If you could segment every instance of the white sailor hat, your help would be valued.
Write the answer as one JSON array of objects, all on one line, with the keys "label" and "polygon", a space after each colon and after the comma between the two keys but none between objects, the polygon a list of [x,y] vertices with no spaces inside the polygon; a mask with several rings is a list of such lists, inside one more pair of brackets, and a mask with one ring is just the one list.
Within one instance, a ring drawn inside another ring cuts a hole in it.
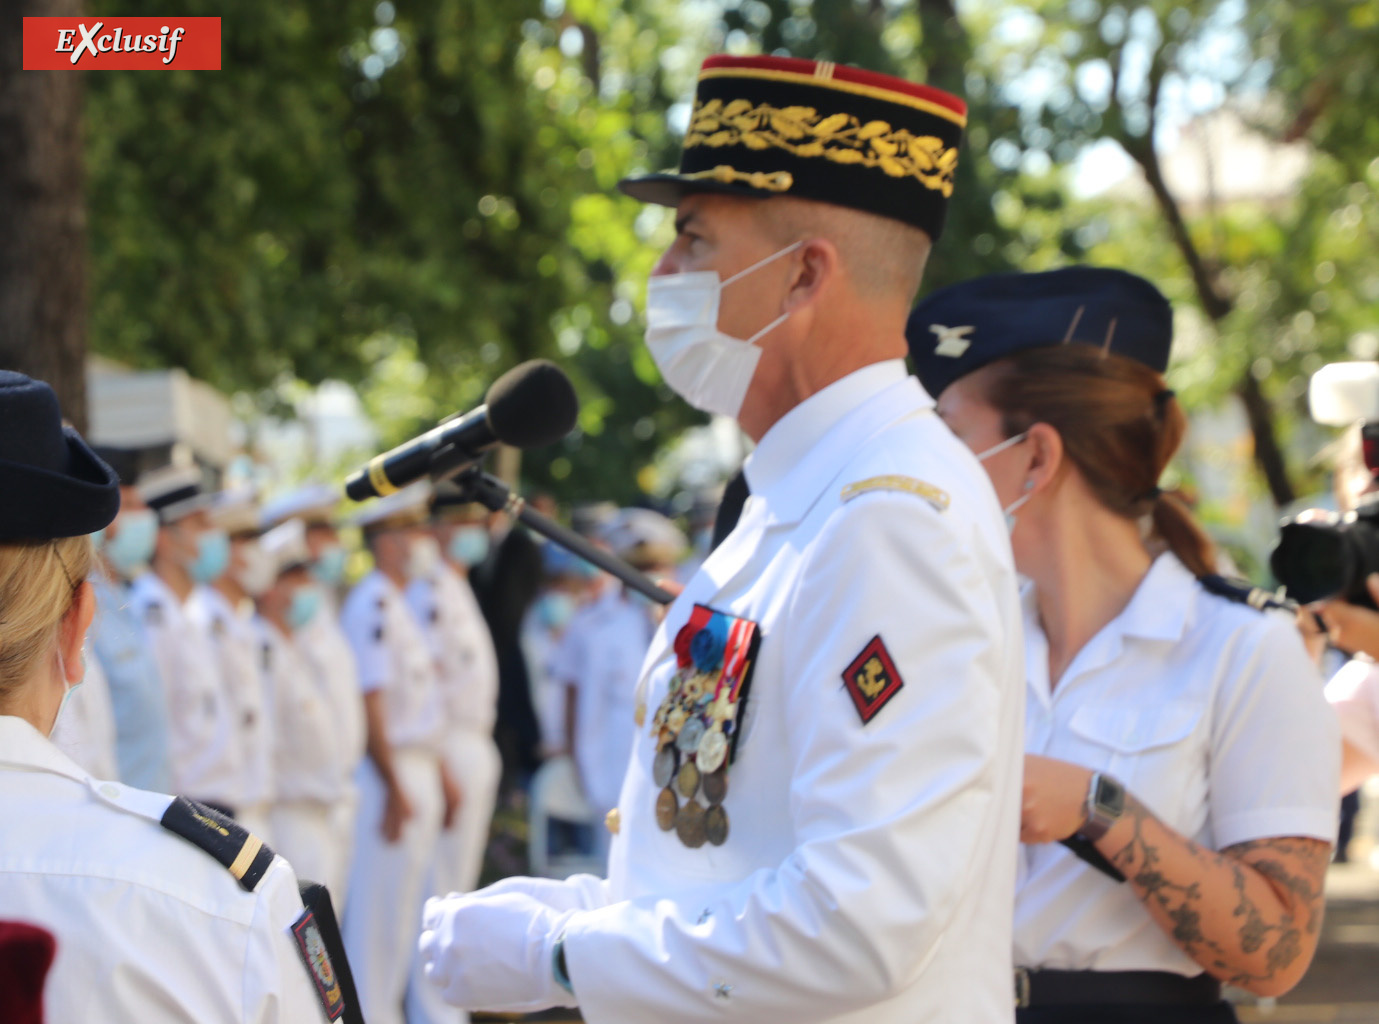
[{"label": "white sailor hat", "polygon": [[276,577],[292,569],[307,567],[311,562],[311,554],[306,542],[306,526],[302,520],[293,518],[286,520],[264,533],[259,539],[259,544],[271,563]]},{"label": "white sailor hat", "polygon": [[160,522],[166,524],[172,523],[208,506],[212,496],[204,491],[201,472],[194,467],[166,466],[146,473],[141,479],[138,487],[140,495],[147,505],[157,513]]},{"label": "white sailor hat", "polygon": [[351,518],[350,523],[368,532],[396,528],[400,528],[425,524],[429,519],[432,487],[429,481],[421,480],[387,496],[371,501]]},{"label": "white sailor hat", "polygon": [[217,493],[212,496],[209,508],[212,523],[221,528],[232,537],[258,534],[260,526],[260,517],[258,501],[254,492],[247,488],[238,488]]},{"label": "white sailor hat", "polygon": [[1330,426],[1349,426],[1356,423],[1379,420],[1379,362],[1370,361],[1333,363],[1323,366],[1312,375],[1309,386],[1309,403],[1311,416],[1317,423]]},{"label": "white sailor hat", "polygon": [[687,544],[683,532],[667,517],[652,510],[634,507],[620,510],[604,532],[604,539],[618,556],[637,566],[665,565],[677,563],[686,550]]},{"label": "white sailor hat", "polygon": [[310,483],[277,496],[263,505],[261,512],[261,526],[266,529],[290,519],[301,519],[308,525],[332,525],[343,494],[339,488],[325,483]]}]

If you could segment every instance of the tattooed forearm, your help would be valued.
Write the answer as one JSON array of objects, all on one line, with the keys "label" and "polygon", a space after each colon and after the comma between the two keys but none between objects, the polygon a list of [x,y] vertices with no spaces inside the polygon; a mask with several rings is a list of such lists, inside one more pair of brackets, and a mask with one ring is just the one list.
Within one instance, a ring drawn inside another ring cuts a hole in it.
[{"label": "tattooed forearm", "polygon": [[1097,844],[1125,875],[1154,919],[1184,952],[1217,978],[1259,994],[1280,994],[1296,983],[1310,962],[1320,931],[1323,908],[1322,890],[1331,845],[1316,839],[1285,837],[1240,843],[1219,852],[1199,846],[1162,823],[1132,795],[1128,795],[1125,815]]}]

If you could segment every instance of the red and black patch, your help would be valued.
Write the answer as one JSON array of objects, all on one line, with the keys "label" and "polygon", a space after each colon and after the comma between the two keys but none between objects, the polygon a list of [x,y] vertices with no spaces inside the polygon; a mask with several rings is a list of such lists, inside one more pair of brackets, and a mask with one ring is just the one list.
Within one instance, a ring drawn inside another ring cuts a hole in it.
[{"label": "red and black patch", "polygon": [[342,1016],[345,1006],[343,991],[319,927],[312,910],[304,910],[291,929],[301,956],[318,992],[322,1007],[328,1018],[334,1022]]},{"label": "red and black patch", "polygon": [[903,686],[903,681],[881,637],[877,634],[865,647],[843,673],[844,683],[864,724],[868,723]]}]

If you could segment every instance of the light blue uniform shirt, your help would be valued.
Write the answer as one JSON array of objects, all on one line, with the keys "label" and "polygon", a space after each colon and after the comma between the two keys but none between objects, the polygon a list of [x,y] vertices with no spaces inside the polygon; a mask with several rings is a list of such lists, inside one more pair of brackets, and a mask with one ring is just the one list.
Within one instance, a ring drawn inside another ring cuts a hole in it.
[{"label": "light blue uniform shirt", "polygon": [[116,753],[121,781],[138,788],[163,793],[172,789],[169,754],[169,728],[164,689],[143,623],[130,606],[127,586],[95,575],[91,578],[97,597],[97,613],[87,638],[107,677],[116,729]]}]

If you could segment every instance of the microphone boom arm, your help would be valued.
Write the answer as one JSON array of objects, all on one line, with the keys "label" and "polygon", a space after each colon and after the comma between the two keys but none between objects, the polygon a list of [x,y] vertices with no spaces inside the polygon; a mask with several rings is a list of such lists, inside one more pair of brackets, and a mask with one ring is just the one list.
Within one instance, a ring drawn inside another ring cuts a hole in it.
[{"label": "microphone boom arm", "polygon": [[525,525],[613,576],[648,598],[663,605],[669,605],[676,597],[657,585],[647,576],[616,556],[595,546],[583,537],[531,508],[522,496],[515,494],[502,480],[472,467],[451,479],[460,488],[466,498],[478,502],[493,511],[506,511]]}]

